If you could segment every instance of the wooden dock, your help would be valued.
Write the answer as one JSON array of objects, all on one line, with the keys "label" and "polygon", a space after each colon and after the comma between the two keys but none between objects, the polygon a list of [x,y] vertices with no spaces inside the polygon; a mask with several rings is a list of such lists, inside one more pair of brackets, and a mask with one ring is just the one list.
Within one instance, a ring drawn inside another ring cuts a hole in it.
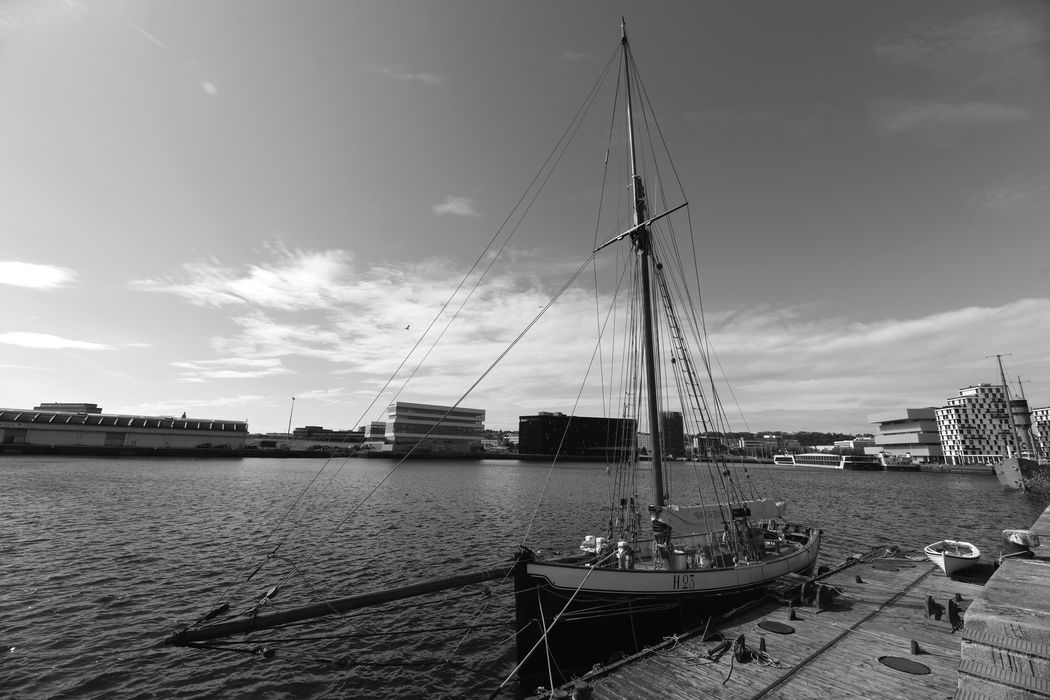
[{"label": "wooden dock", "polygon": [[768,698],[825,700],[829,698],[952,698],[956,692],[962,634],[949,621],[949,601],[963,614],[981,590],[981,580],[949,579],[926,559],[897,557],[860,560],[820,580],[826,587],[819,597],[823,601],[830,597],[831,603],[821,610],[815,601],[793,606],[767,598],[717,627],[683,636],[614,665],[593,672],[554,694],[599,700],[631,700],[653,697],[675,700],[698,698]]},{"label": "wooden dock", "polygon": [[964,630],[959,669],[959,693],[957,697],[961,700],[1050,698],[1050,508],[1047,508],[1030,530],[1038,536],[1041,544],[1033,549],[1031,557],[1009,557],[1005,559],[973,605]]}]

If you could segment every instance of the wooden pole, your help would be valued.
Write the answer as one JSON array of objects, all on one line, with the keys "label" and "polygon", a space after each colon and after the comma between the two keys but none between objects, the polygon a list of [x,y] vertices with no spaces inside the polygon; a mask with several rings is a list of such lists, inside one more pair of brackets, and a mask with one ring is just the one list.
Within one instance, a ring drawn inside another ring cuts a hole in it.
[{"label": "wooden pole", "polygon": [[430,580],[407,586],[346,597],[326,602],[265,614],[251,614],[241,618],[196,628],[188,628],[175,632],[165,640],[165,644],[171,646],[185,646],[192,643],[221,638],[289,625],[328,615],[344,613],[361,608],[491,580],[507,578],[514,571],[517,564],[513,563],[502,567],[450,577]]}]

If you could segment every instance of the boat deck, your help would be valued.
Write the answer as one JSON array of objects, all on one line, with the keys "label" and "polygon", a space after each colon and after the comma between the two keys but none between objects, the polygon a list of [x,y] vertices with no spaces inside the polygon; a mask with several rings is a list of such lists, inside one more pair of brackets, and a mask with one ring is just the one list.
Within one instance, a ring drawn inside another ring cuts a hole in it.
[{"label": "boat deck", "polygon": [[[874,559],[839,570],[819,582],[830,587],[820,596],[827,609],[820,610],[815,603],[790,605],[782,601],[798,595],[798,581],[783,581],[776,598],[761,601],[717,628],[697,631],[590,674],[575,683],[590,685],[590,697],[596,700],[633,700],[640,697],[685,698],[771,698],[824,700],[829,697],[900,698],[950,698],[956,691],[962,634],[952,630],[948,614],[949,598],[964,612],[982,588],[983,579],[947,578],[932,562],[917,558]],[[743,635],[748,661],[738,661],[730,648],[720,655],[716,652],[723,639],[731,643]],[[927,596],[944,609],[940,619],[927,615]],[[908,670],[895,670],[879,660],[894,656],[902,667],[921,664]],[[788,626],[778,631],[772,622]]]}]

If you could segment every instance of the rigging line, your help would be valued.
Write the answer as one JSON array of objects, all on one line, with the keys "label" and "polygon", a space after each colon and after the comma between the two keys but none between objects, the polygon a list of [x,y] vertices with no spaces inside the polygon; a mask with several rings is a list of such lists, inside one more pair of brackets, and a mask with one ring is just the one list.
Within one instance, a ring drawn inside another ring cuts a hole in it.
[{"label": "rigging line", "polygon": [[[611,560],[615,556],[615,552],[611,552],[589,568],[579,584],[568,599],[565,604],[552,621],[550,625],[545,628],[540,638],[525,655],[519,662],[503,682],[497,687],[496,692],[503,688],[510,680],[521,668],[536,650],[541,643],[545,643],[549,632],[558,622],[572,603],[581,589],[586,583],[591,573],[607,561]],[[537,596],[540,595],[537,588]]]},{"label": "rigging line", "polygon": [[[383,477],[336,525],[331,531],[322,538],[295,568],[299,569],[313,559],[321,548],[370,499],[391,477],[395,472],[414,452],[441,424],[476,388],[527,334],[582,273],[590,262],[590,255],[584,262],[555,293],[547,303],[528,323],[511,342],[438,420]],[[283,585],[296,571],[287,573],[278,585]]]},{"label": "rigging line", "polygon": [[[619,46],[611,55],[599,77],[592,86],[591,90],[584,99],[570,123],[524,192],[478,257],[468,270],[459,284],[431,321],[427,328],[403,359],[366,408],[357,421],[360,423],[393,381],[396,376],[423,342],[429,332],[434,326],[450,303],[464,286],[487,252],[513,218],[546,169],[547,173],[525,209],[518,218],[518,223],[514,226],[497,253],[490,261],[470,292],[460,305],[456,312],[409,376],[394,397],[398,396],[407,384],[415,375],[458,315],[466,303],[477,289],[500,254],[506,247],[550,178],[554,168],[565,154],[568,144],[579,129],[584,115],[588,112],[600,87],[607,77],[613,61],[619,57]],[[266,540],[268,540],[299,502],[301,498],[313,484],[328,464],[327,460],[312,481],[306,486],[281,519]],[[400,466],[400,462],[391,469],[391,474]],[[345,523],[345,519],[337,525],[336,529]],[[238,591],[248,581],[244,581],[237,589]],[[366,499],[374,494],[374,490],[367,495]],[[249,564],[255,557],[249,558]]]},{"label": "rigging line", "polygon": [[[640,99],[648,108],[648,113],[653,114],[654,118],[652,122],[668,164],[672,172],[679,191],[685,191],[682,186],[681,179],[667,145],[666,139],[660,126],[659,120],[655,119],[655,111],[639,72],[631,54],[633,69],[639,89]],[[687,210],[689,237],[691,242],[694,262],[694,268],[697,272],[696,280],[700,307],[700,321],[702,326],[706,325],[704,320],[702,296],[699,283],[699,266],[697,258],[696,242],[692,226],[691,215]],[[750,432],[750,428],[745,417],[740,409],[739,403],[716,354],[715,359],[727,387],[732,397],[747,431]],[[708,340],[709,353],[714,351],[710,349],[710,341]],[[647,111],[642,110],[643,119]],[[646,120],[647,128],[650,122]],[[707,337],[705,327],[705,332],[703,337]]]},{"label": "rigging line", "polygon": [[[591,357],[577,393],[569,419],[563,432],[555,455],[547,472],[544,483],[536,500],[536,505],[525,529],[520,543],[523,547],[527,540],[538,514],[540,505],[549,485],[552,474],[565,441],[571,421],[575,415],[588,378],[594,366],[596,357],[598,357],[605,328],[607,327],[614,308],[611,304],[604,323],[600,324],[599,331]],[[559,297],[568,286],[588,265],[593,263],[594,252],[588,258],[573,275],[570,281],[557,293]],[[544,310],[540,312],[541,316],[553,302],[553,299]]]},{"label": "rigging line", "polygon": [[[607,134],[607,140],[602,171],[602,177],[594,232],[592,238],[592,250],[598,246],[601,217],[608,179],[609,167],[609,154],[611,150],[614,131],[616,109],[615,105],[619,102],[621,78],[618,70],[616,84],[614,92],[613,109]],[[595,304],[595,316],[596,328],[600,330],[601,324],[599,301],[598,266],[592,264]],[[599,384],[601,392],[601,404],[604,408],[606,404],[604,372],[604,361],[601,357],[599,349]],[[614,52],[614,58],[619,52]]]},{"label": "rigging line", "polygon": [[[492,622],[494,623],[449,625],[429,627],[420,627],[407,630],[367,632],[325,635],[284,637],[270,637],[258,640],[258,644],[295,643],[316,642],[361,639],[379,637],[386,637],[405,636],[417,634],[426,634],[434,632],[456,631],[473,628],[484,628],[507,627],[506,622]],[[213,640],[207,643],[212,646],[224,648],[233,648],[237,645],[245,644],[244,640]]]},{"label": "rigging line", "polygon": [[[470,294],[464,299],[456,313],[406,380],[405,385],[413,377],[457,316],[490,269],[501,252],[506,248],[511,238],[518,229],[525,216],[551,177],[554,168],[563,158],[569,143],[582,124],[582,118],[589,110],[600,86],[608,75],[609,69],[618,53],[614,51],[603,71],[578,109],[559,141],[548,155],[540,169],[533,178],[526,190],[519,199],[485,248],[465,275],[453,293],[437,313],[420,338],[413,346],[365,410],[358,422],[360,422],[393,381],[397,374],[420,345],[426,336],[455,296],[465,285],[471,275],[492,245],[510,221],[514,218],[515,214],[546,170],[547,172],[539,188],[537,188],[524,211],[498,251],[490,260],[484,271],[475,284]],[[381,486],[400,465],[404,460],[397,463],[377,486]],[[425,440],[450,412],[449,410],[420,441]],[[374,495],[376,489],[372,489],[358,507]],[[477,381],[460,399],[461,402],[477,385]],[[550,302],[534,320],[533,324],[550,306]],[[344,524],[348,518],[344,518],[336,526],[335,531]],[[494,362],[481,378],[487,375],[495,364]],[[326,542],[334,532],[322,539],[321,543]],[[506,351],[498,357],[497,362],[505,356]],[[312,556],[317,551],[316,546],[309,556]],[[397,395],[405,388],[403,384]],[[520,335],[514,342],[516,344],[520,339]],[[357,510],[356,506],[351,515]],[[531,324],[526,328],[531,328]]]},{"label": "rigging line", "polygon": [[[549,179],[550,172],[563,156],[559,156],[552,164],[552,160],[559,151],[563,154],[568,142],[579,128],[582,118],[589,110],[600,86],[605,80],[613,61],[618,56],[615,50],[570,122],[533,177],[524,191],[462,279],[419,338],[358,419],[358,424],[362,421],[420,345],[459,291],[465,286],[466,282],[507,226],[515,217],[518,211],[546,170],[547,174],[543,181],[544,185]],[[524,216],[524,212],[499,250],[504,249]],[[530,200],[534,202],[539,192]]]},{"label": "rigging line", "polygon": [[[491,599],[485,602],[474,617],[473,620],[452,650],[446,657],[446,661],[450,661],[460,648],[465,642],[467,638],[474,629],[477,622],[488,610],[491,605]],[[515,592],[512,591],[508,596],[514,596]],[[505,596],[492,596],[493,599]],[[486,627],[494,625],[483,625]]]},{"label": "rigging line", "polygon": [[[599,88],[608,72],[608,63],[607,68],[588,96],[589,100],[585,101],[555,148],[544,163],[543,169],[536,175],[526,191],[512,209],[500,230],[504,228],[511,219],[517,216],[517,220],[499,248],[489,261],[471,289],[443,329],[391,400],[395,400],[401,394],[452,325],[479,287],[521,226],[532,207],[550,180],[557,166],[565,155],[569,145],[582,125],[584,116],[590,111]],[[529,192],[534,189],[533,195],[523,210],[516,214]],[[545,168],[547,172],[538,187],[533,188]],[[486,250],[493,244],[491,240]],[[552,163],[551,158],[557,154]]]},{"label": "rigging line", "polygon": [[[266,555],[263,561],[245,578],[239,582],[236,582],[251,565],[254,560],[259,556],[258,550],[264,548],[278,532],[283,524],[299,504],[334,458],[329,457],[299,493],[287,509],[278,519],[259,547],[249,555],[239,575],[229,584],[226,589],[219,597],[219,601],[225,601],[232,595],[236,595],[244,587],[287,540],[291,533],[286,533],[285,537],[277,543],[276,547]],[[189,625],[194,626],[202,622],[204,617]],[[349,460],[344,457],[344,463]]]},{"label": "rigging line", "polygon": [[[549,683],[551,689],[555,688],[553,677],[553,656],[550,652],[549,645],[546,645],[546,657]],[[539,610],[539,618],[541,622],[545,619],[544,607],[543,604],[542,597],[537,594],[537,602]],[[549,627],[543,630],[542,639],[546,639],[550,629]]]},{"label": "rigging line", "polygon": [[467,637],[477,628],[482,627],[502,626],[504,623],[494,623],[482,625],[477,623],[488,610],[490,605],[487,601],[480,609],[471,621],[466,627],[464,634],[460,637],[453,649],[449,652],[445,658],[445,662],[449,662],[456,654],[460,648],[466,641]]},{"label": "rigging line", "polygon": [[[453,324],[493,267],[518,230],[541,193],[549,182],[554,170],[566,153],[569,144],[582,124],[582,118],[575,123],[570,137],[550,168],[539,187],[535,189],[532,197],[525,208],[517,217],[517,221],[495,254],[490,257],[489,261],[469,292],[464,298],[444,328],[420,360],[391,400],[395,400],[404,390]],[[521,199],[518,204],[515,209],[520,205]],[[511,216],[514,216],[513,209]]]}]

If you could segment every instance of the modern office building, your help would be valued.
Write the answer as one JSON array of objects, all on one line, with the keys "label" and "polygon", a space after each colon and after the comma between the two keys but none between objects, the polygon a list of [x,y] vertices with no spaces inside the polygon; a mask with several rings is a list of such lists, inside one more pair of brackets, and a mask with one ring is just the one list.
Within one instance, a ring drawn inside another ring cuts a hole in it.
[{"label": "modern office building", "polygon": [[867,420],[878,427],[873,446],[865,446],[865,454],[885,453],[889,460],[914,461],[925,463],[942,463],[944,457],[936,415],[937,407],[923,407],[919,408],[904,408],[877,414],[870,415]]},{"label": "modern office building", "polygon": [[683,416],[681,412],[673,411],[666,411],[660,413],[664,455],[670,458],[679,458],[685,455],[687,446],[685,436]]},{"label": "modern office building", "polygon": [[1011,401],[1011,406],[1007,407],[1006,394],[1002,386],[984,383],[959,390],[958,395],[948,399],[946,405],[935,410],[937,425],[946,462],[954,464],[981,463],[996,461],[1009,454],[1019,455],[1025,451],[1025,444],[1016,444],[1013,434],[1010,411],[1014,412],[1014,419],[1018,420],[1023,414],[1028,422],[1027,401]]},{"label": "modern office building", "polygon": [[539,412],[536,416],[519,416],[519,437],[518,450],[521,455],[556,455],[592,458],[596,460],[613,460],[621,458],[630,451],[624,444],[637,444],[636,423],[633,419],[569,416],[562,413]]},{"label": "modern office building", "polygon": [[291,438],[299,442],[325,444],[330,443],[343,445],[360,444],[364,439],[364,429],[350,430],[337,430],[327,429],[320,426],[304,426],[293,429]]},{"label": "modern office building", "polygon": [[[480,409],[412,403],[398,401],[388,406],[383,436],[382,452],[402,455],[410,451],[418,455],[460,455],[480,453],[484,429],[485,411]],[[374,433],[378,433],[379,424],[373,423],[369,431],[368,440],[372,440]]]},{"label": "modern office building", "polygon": [[1040,454],[1044,456],[1050,456],[1050,407],[1032,409],[1031,414],[1031,420],[1033,428],[1033,436],[1036,447]]}]

